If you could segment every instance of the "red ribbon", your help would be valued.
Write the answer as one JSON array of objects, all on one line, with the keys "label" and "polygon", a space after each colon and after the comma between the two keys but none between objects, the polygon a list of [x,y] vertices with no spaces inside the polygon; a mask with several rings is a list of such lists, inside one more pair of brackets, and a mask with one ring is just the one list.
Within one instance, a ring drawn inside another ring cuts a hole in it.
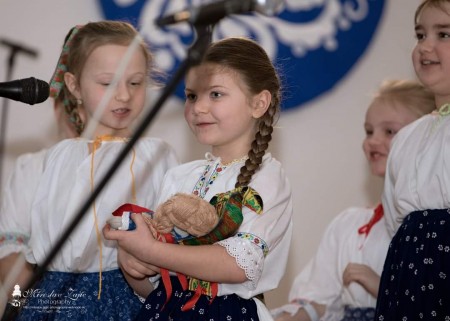
[{"label": "red ribbon", "polygon": [[115,210],[112,214],[114,216],[122,216],[124,212],[141,213],[145,213],[152,212],[152,211],[146,208],[133,204],[129,203],[125,203]]},{"label": "red ribbon", "polygon": [[365,234],[366,238],[370,232],[371,228],[383,217],[384,213],[383,209],[382,204],[380,204],[374,209],[374,213],[368,223],[362,226],[358,229],[358,233],[361,234]]}]

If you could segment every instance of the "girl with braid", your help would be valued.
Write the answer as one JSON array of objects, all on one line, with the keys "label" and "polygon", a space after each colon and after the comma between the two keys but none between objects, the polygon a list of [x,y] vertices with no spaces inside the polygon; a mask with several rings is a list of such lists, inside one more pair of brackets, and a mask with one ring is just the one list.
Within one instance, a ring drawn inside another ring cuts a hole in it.
[{"label": "girl with braid", "polygon": [[[186,78],[185,119],[198,141],[212,147],[203,159],[187,163],[169,170],[165,176],[159,199],[160,204],[178,192],[193,193],[208,201],[224,193],[242,193],[242,199],[249,198],[252,206],[242,207],[242,221],[234,233],[211,244],[183,245],[160,242],[152,236],[142,216],[131,214],[137,228],[132,231],[117,231],[105,225],[104,234],[107,239],[116,240],[119,246],[119,262],[126,277],[137,293],[147,298],[136,320],[213,320],[217,321],[234,320],[273,320],[262,300],[262,294],[277,287],[285,271],[292,231],[292,211],[291,188],[281,165],[267,150],[280,106],[280,82],[275,69],[265,51],[254,41],[243,38],[228,38],[211,44],[201,63],[190,70]],[[158,273],[163,269],[173,271],[169,291]],[[175,273],[185,275],[188,282],[181,282]]]},{"label": "girl with braid", "polygon": [[[73,127],[81,137],[63,140],[46,151],[41,169],[35,173],[37,182],[32,186],[33,194],[23,198],[9,198],[8,203],[16,199],[27,204],[20,204],[21,211],[7,211],[8,207],[3,207],[0,217],[0,258],[15,253],[24,253],[27,264],[30,268],[43,264],[64,232],[122,150],[132,132],[132,124],[141,115],[152,74],[153,59],[136,29],[128,23],[116,21],[97,21],[73,28],[67,38],[50,84],[52,97],[62,102]],[[125,202],[138,202],[148,207],[154,207],[165,172],[178,163],[173,150],[168,144],[156,138],[142,137],[135,145],[105,187],[97,196],[61,249],[49,265],[42,278],[30,289],[21,288],[24,299],[18,320],[133,320],[140,309],[141,302],[126,281],[118,265],[116,244],[105,240],[100,230],[115,208]],[[93,137],[87,137],[85,128],[93,127]],[[22,186],[18,184],[13,192],[20,196]],[[98,112],[102,101],[105,105],[103,111]],[[23,180],[23,188],[30,189]]]}]

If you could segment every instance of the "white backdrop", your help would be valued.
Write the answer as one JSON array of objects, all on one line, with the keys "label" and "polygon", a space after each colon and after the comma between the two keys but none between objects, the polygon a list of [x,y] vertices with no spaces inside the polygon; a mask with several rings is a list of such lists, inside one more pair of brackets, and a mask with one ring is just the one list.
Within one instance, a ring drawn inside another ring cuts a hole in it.
[{"label": "white backdrop", "polygon": [[[295,276],[312,256],[326,226],[334,216],[349,206],[372,206],[378,202],[382,184],[381,180],[370,177],[361,146],[364,135],[363,125],[365,112],[374,91],[381,81],[387,78],[415,78],[409,55],[414,44],[413,13],[420,0],[386,0],[385,12],[374,40],[364,55],[349,74],[330,92],[299,108],[283,113],[278,123],[271,151],[283,164],[292,184],[294,203],[294,234],[287,271],[279,288],[265,295],[269,307],[275,307],[285,302],[291,284]],[[21,54],[17,57],[12,79],[32,77],[47,80],[51,77],[65,34],[74,25],[102,19],[97,3],[92,0],[63,1],[58,0],[1,0],[0,5],[0,39],[4,38],[24,44],[39,51],[37,60]],[[9,113],[7,124],[5,155],[1,155],[4,161],[3,180],[10,174],[16,157],[22,153],[36,151],[56,143],[56,132],[51,100],[32,106],[9,100]],[[182,161],[200,158],[205,150],[202,146],[197,145],[184,122],[181,103],[174,99],[166,104],[149,130],[149,135],[161,137],[175,147]],[[5,80],[9,48],[0,46],[0,82]],[[0,105],[5,102],[0,97]]]}]

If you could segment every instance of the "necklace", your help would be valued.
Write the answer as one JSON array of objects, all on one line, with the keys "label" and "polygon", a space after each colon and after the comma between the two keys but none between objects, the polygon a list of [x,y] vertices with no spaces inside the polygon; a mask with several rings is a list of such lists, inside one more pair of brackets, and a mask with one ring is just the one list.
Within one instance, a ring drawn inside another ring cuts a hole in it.
[{"label": "necklace", "polygon": [[221,163],[223,167],[227,167],[233,165],[233,164],[242,162],[246,161],[249,157],[247,155],[238,159],[234,159],[231,161],[227,163],[223,164]]}]

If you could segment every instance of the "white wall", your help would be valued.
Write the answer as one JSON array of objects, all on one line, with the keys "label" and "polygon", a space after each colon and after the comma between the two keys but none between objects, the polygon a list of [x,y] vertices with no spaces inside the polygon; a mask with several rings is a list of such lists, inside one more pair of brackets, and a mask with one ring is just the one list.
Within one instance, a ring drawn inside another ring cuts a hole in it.
[{"label": "white wall", "polygon": [[[286,301],[290,285],[296,275],[314,253],[327,223],[342,210],[351,205],[366,206],[374,205],[378,200],[382,182],[369,176],[366,162],[360,147],[364,136],[363,125],[365,111],[370,101],[370,96],[384,78],[414,78],[409,52],[414,44],[413,13],[420,0],[386,0],[385,14],[374,40],[366,53],[349,74],[329,93],[300,108],[284,113],[279,120],[271,150],[284,165],[293,189],[295,234],[292,243],[288,268],[279,288],[267,294],[266,301],[271,308]],[[56,0],[3,0],[0,4],[0,37],[21,42],[40,51],[39,57],[35,60],[22,55],[18,56],[12,79],[18,79],[33,76],[40,79],[49,80],[60,52],[61,41],[71,26],[102,18],[96,2],[89,0],[66,1]],[[10,101],[3,175],[4,181],[11,171],[15,158],[21,154],[50,146],[57,140],[51,103],[49,99],[43,104],[32,106]],[[163,138],[175,147],[184,161],[201,157],[205,149],[195,143],[184,122],[181,104],[172,100],[163,109],[150,129],[149,134]],[[0,46],[0,82],[6,77],[6,63],[9,52],[7,48]]]}]

